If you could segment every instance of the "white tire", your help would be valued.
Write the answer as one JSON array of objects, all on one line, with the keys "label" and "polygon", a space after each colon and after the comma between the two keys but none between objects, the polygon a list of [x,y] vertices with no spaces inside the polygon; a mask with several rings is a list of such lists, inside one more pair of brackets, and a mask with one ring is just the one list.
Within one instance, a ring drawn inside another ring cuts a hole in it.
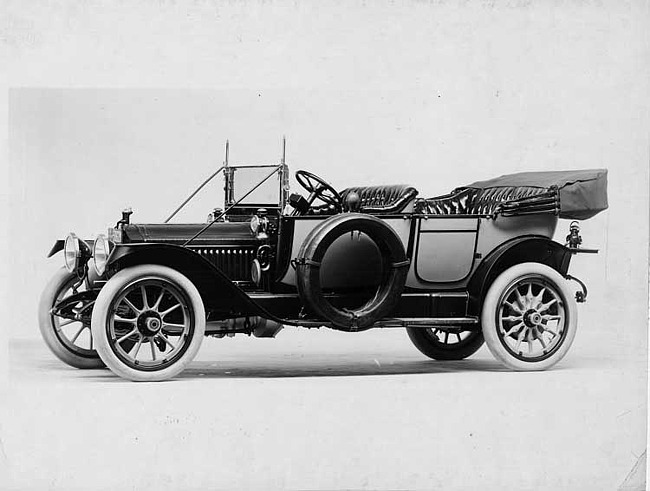
[{"label": "white tire", "polygon": [[486,343],[493,356],[508,368],[520,371],[545,370],[559,362],[567,353],[574,340],[577,329],[577,307],[573,293],[568,287],[567,280],[549,266],[537,263],[522,263],[509,268],[499,275],[490,287],[484,299],[481,317],[482,328]]},{"label": "white tire", "polygon": [[204,306],[198,291],[192,282],[179,272],[169,267],[149,264],[130,267],[119,272],[108,281],[98,295],[92,315],[92,331],[97,351],[104,362],[116,375],[134,381],[162,381],[176,376],[190,363],[197,353],[205,333],[206,319]]},{"label": "white tire", "polygon": [[[90,329],[90,310],[93,304],[91,299],[83,300],[67,307],[68,313],[81,315],[81,319],[64,318],[50,313],[55,305],[73,294],[72,288],[78,280],[76,274],[68,272],[66,268],[62,266],[48,283],[40,298],[38,311],[39,329],[46,344],[55,356],[65,363],[73,367],[82,369],[103,368],[104,364],[97,353],[93,348],[93,342]],[[79,291],[84,290],[81,285]]]}]

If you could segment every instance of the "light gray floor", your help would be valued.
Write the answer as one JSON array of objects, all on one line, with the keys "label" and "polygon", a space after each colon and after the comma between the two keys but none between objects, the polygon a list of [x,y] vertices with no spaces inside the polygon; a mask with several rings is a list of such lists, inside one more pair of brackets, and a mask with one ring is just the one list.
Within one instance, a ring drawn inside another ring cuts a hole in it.
[{"label": "light gray floor", "polygon": [[9,489],[508,489],[564,489],[613,490],[622,485],[646,446],[646,345],[609,351],[606,334],[596,339],[583,328],[566,360],[554,370],[538,373],[515,373],[502,370],[485,347],[468,361],[443,363],[428,361],[410,344],[403,330],[379,330],[356,334],[289,328],[281,332],[275,340],[248,338],[206,339],[195,362],[178,379],[166,383],[138,384],[118,379],[106,370],[82,371],[66,367],[52,357],[40,340],[13,341],[10,345],[10,370],[0,457]]}]

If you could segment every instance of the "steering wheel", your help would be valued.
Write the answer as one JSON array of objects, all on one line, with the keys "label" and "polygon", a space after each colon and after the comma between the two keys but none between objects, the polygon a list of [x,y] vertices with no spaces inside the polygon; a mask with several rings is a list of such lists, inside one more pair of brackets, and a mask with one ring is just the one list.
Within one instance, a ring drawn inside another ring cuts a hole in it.
[{"label": "steering wheel", "polygon": [[339,193],[329,184],[321,178],[309,172],[302,170],[298,170],[295,174],[296,179],[301,186],[310,193],[307,202],[311,205],[313,201],[317,198],[329,205],[334,206],[339,212],[342,208],[342,199]]}]

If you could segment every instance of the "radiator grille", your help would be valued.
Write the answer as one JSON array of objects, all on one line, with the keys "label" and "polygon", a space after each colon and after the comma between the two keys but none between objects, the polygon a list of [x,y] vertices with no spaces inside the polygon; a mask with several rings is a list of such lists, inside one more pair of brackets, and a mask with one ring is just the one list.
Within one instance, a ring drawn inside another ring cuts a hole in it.
[{"label": "radiator grille", "polygon": [[250,270],[250,266],[255,256],[255,247],[248,248],[238,247],[202,247],[200,248],[191,248],[198,254],[222,271],[227,277],[233,281],[240,281],[247,282],[251,280]]}]

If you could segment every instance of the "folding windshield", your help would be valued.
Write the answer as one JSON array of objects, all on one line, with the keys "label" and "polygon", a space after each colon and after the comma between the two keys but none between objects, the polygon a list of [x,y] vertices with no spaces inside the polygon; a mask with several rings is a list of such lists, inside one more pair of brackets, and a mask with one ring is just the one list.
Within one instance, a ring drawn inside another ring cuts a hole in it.
[{"label": "folding windshield", "polygon": [[[226,207],[238,201],[238,206],[252,206],[281,207],[284,203],[283,189],[284,173],[284,166],[272,165],[260,165],[258,166],[236,166],[227,167],[224,171],[226,178]],[[274,171],[275,175],[268,177]]]}]

